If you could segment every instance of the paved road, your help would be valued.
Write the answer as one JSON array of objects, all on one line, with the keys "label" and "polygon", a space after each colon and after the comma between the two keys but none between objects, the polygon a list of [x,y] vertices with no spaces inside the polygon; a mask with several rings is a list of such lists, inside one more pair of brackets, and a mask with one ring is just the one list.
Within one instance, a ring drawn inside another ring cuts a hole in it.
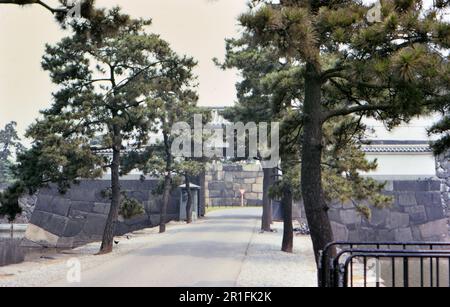
[{"label": "paved road", "polygon": [[[166,234],[155,236],[155,240],[147,247],[133,251],[95,268],[82,272],[82,282],[76,286],[192,286],[196,287],[209,286],[234,286],[239,275],[247,249],[253,235],[258,229],[259,225],[260,209],[254,208],[246,208],[217,211],[209,214],[207,218],[194,224],[170,229]],[[63,282],[53,285],[58,286],[68,286]]]}]

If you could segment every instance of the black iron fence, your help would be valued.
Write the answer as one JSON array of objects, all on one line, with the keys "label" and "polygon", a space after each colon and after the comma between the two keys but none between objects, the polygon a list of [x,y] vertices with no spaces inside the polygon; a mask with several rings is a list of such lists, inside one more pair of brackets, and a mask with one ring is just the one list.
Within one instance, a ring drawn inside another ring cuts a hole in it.
[{"label": "black iron fence", "polygon": [[450,243],[436,242],[410,242],[406,243],[390,242],[335,242],[328,245],[320,254],[319,269],[318,273],[319,287],[450,287]]}]

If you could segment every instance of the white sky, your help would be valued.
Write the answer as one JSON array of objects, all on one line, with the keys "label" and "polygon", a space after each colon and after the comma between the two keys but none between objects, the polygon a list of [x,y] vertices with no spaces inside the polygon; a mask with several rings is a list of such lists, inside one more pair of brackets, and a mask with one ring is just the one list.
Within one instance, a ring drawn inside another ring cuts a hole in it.
[{"label": "white sky", "polygon": [[[225,53],[225,39],[237,36],[239,30],[237,17],[246,10],[246,0],[240,0],[109,0],[97,0],[97,6],[112,7],[118,5],[133,17],[153,18],[153,24],[150,31],[161,34],[163,39],[167,40],[178,53],[193,56],[199,63],[196,73],[199,77],[200,105],[224,106],[232,105],[236,98],[235,84],[237,80],[237,73],[233,71],[223,71],[217,68],[211,60],[215,57],[222,59]],[[65,36],[49,12],[38,6],[19,7],[14,5],[0,5],[0,127],[13,120],[18,122],[19,132],[22,134],[26,128],[39,114],[39,110],[51,105],[51,93],[54,88],[46,72],[42,70],[40,64],[46,43],[55,43]],[[48,3],[57,3],[52,0],[47,0]]]}]

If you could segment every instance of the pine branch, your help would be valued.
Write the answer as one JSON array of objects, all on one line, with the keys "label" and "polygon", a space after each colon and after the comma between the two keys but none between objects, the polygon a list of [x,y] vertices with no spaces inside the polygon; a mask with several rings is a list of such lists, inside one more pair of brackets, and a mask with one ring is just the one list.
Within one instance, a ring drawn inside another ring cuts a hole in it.
[{"label": "pine branch", "polygon": [[359,105],[330,111],[326,113],[324,121],[326,121],[334,117],[344,116],[356,113],[366,112],[373,111],[385,111],[392,107],[391,106],[391,105],[386,104],[388,105],[378,104],[380,105]]},{"label": "pine branch", "polygon": [[54,8],[42,1],[38,0],[0,0],[0,4],[8,4],[21,5],[21,6],[25,5],[29,5],[36,4],[41,6],[52,13],[52,14],[61,13],[67,13],[69,9],[69,7],[61,8]]},{"label": "pine branch", "polygon": [[39,0],[37,0],[36,3],[37,4],[43,7],[48,10],[53,14],[60,13],[67,13],[69,11],[69,7],[61,8],[53,8],[51,7],[47,4]]}]

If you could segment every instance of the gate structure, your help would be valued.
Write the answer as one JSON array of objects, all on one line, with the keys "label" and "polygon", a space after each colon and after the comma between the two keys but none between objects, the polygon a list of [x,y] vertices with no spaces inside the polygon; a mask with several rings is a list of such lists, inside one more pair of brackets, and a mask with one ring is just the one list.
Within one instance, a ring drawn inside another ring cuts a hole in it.
[{"label": "gate structure", "polygon": [[436,242],[410,242],[406,243],[390,242],[335,242],[326,246],[320,255],[318,275],[319,287],[450,287],[450,243]]}]

